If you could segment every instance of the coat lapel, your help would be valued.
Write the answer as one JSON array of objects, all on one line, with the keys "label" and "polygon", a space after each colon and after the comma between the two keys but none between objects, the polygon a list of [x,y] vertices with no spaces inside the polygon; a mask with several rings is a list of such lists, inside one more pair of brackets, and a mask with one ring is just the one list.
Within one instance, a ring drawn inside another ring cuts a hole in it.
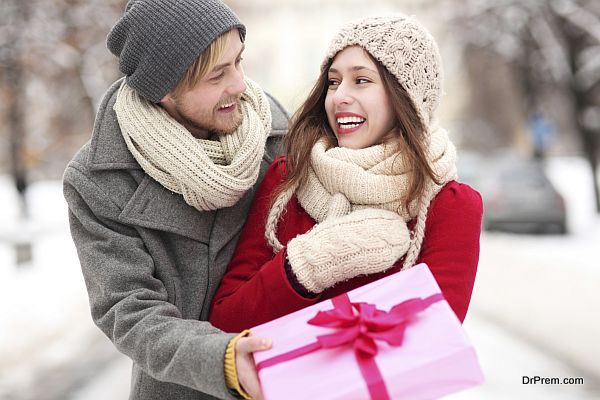
[{"label": "coat lapel", "polygon": [[215,217],[215,211],[208,211],[200,212],[186,203],[182,195],[172,192],[164,187],[146,174],[140,185],[123,210],[119,218],[123,222],[157,230],[166,231],[182,235],[206,244],[210,242],[211,231]]},{"label": "coat lapel", "polygon": [[116,95],[122,81],[122,79],[115,82],[108,90],[102,101],[95,121],[88,158],[88,163],[91,170],[138,169],[142,169],[133,156],[129,151],[121,132],[116,115],[113,109],[116,99]]}]

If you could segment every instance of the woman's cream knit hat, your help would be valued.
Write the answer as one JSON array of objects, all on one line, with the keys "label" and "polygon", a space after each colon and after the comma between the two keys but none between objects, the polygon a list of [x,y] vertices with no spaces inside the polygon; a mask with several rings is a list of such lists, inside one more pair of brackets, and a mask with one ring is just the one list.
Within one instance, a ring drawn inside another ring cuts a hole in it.
[{"label": "woman's cream knit hat", "polygon": [[340,51],[349,46],[357,45],[362,47],[385,66],[398,80],[402,87],[406,89],[425,127],[429,130],[442,93],[442,72],[441,59],[437,45],[430,33],[413,17],[403,16],[381,17],[368,18],[353,22],[343,27],[333,39],[324,60],[323,67]]}]

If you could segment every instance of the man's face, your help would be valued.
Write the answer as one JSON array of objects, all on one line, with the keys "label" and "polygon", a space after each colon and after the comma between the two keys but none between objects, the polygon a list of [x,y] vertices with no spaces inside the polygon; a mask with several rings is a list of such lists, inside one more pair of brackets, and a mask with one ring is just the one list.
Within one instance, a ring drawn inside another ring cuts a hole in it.
[{"label": "man's face", "polygon": [[193,88],[174,99],[168,94],[161,100],[161,104],[172,117],[184,126],[197,138],[205,139],[214,133],[221,135],[232,133],[242,123],[242,116],[240,108],[240,98],[246,87],[244,80],[244,74],[241,64],[244,45],[241,41],[237,28],[228,33],[228,45],[216,64]]}]

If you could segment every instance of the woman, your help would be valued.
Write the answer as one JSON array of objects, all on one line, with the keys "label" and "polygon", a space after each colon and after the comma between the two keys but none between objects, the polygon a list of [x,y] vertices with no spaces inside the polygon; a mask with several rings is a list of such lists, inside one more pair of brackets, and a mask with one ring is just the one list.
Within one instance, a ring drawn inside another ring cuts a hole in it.
[{"label": "woman", "polygon": [[439,52],[433,38],[415,19],[406,17],[364,19],[343,28],[332,41],[319,78],[309,97],[294,116],[286,141],[286,157],[277,159],[271,165],[257,194],[230,265],[214,298],[209,321],[225,331],[240,331],[342,293],[421,262],[427,263],[451,306],[460,320],[464,320],[470,299],[478,262],[482,204],[480,195],[470,187],[456,182],[455,149],[445,130],[438,126],[435,115],[441,96],[442,73]]}]

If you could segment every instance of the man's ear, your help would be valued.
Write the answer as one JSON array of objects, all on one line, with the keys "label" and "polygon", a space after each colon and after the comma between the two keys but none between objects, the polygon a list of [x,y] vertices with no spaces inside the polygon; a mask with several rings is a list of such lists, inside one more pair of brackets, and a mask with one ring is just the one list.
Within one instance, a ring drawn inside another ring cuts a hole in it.
[{"label": "man's ear", "polygon": [[172,104],[173,103],[173,99],[170,93],[168,93],[159,101],[159,105],[160,104],[164,106],[168,104]]},{"label": "man's ear", "polygon": [[177,109],[173,96],[169,93],[170,94],[166,94],[159,102],[158,105],[164,109],[167,113],[173,117],[176,113],[176,107]]}]

